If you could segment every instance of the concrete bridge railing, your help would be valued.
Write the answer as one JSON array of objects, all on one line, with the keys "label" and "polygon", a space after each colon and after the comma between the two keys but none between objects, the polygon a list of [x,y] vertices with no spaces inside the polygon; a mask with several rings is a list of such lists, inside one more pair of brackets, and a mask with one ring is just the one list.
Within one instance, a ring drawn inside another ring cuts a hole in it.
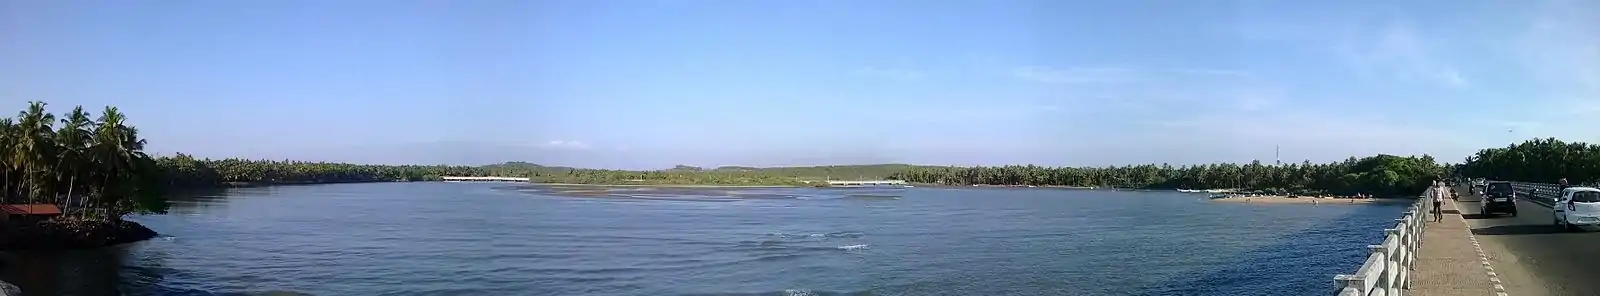
[{"label": "concrete bridge railing", "polygon": [[[1400,290],[1410,288],[1410,273],[1416,260],[1415,254],[1420,245],[1422,234],[1425,229],[1427,216],[1433,208],[1432,203],[1425,198],[1418,198],[1404,214],[1402,218],[1396,219],[1396,227],[1384,230],[1386,235],[1381,244],[1367,246],[1371,253],[1354,274],[1343,274],[1334,276],[1339,288],[1337,296],[1368,296],[1401,295]],[[1430,191],[1424,193],[1421,197],[1427,197]]]},{"label": "concrete bridge railing", "polygon": [[1561,190],[1559,184],[1520,182],[1512,181],[1512,188],[1519,199],[1525,200],[1549,207],[1553,205]]}]

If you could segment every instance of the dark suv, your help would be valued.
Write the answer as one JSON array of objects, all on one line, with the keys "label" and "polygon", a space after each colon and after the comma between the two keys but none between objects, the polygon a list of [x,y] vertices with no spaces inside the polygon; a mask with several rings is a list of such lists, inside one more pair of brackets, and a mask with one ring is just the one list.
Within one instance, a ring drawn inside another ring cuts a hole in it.
[{"label": "dark suv", "polygon": [[1491,182],[1487,184],[1482,195],[1480,214],[1487,215],[1497,213],[1504,213],[1514,217],[1517,213],[1516,200],[1517,196],[1510,182]]}]

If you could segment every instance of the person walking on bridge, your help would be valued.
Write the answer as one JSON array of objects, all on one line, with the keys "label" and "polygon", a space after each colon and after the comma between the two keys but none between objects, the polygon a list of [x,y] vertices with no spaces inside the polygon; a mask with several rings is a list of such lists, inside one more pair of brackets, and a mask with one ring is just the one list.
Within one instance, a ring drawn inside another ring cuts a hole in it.
[{"label": "person walking on bridge", "polygon": [[1433,186],[1429,191],[1430,195],[1429,198],[1432,199],[1432,206],[1433,204],[1432,212],[1434,216],[1434,222],[1442,222],[1442,205],[1444,197],[1447,193],[1445,193],[1446,188],[1436,181]]}]

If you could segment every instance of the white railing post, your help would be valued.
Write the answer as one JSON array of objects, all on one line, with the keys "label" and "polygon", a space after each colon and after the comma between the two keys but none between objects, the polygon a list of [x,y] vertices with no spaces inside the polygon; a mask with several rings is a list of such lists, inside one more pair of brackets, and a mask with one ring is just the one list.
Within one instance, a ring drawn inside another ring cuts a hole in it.
[{"label": "white railing post", "polygon": [[1386,295],[1395,295],[1397,289],[1401,287],[1398,285],[1401,254],[1400,248],[1401,244],[1401,229],[1385,229],[1386,239],[1379,250],[1385,255],[1385,267],[1382,275],[1383,285]]},{"label": "white railing post", "polygon": [[1403,290],[1410,288],[1417,255],[1423,242],[1422,237],[1429,223],[1433,208],[1430,197],[1424,193],[1403,214],[1401,218],[1395,219],[1396,226],[1384,230],[1385,235],[1380,244],[1368,246],[1370,252],[1368,257],[1358,269],[1356,274],[1341,274],[1334,277],[1338,287],[1337,295],[1346,296],[1395,296],[1403,294]]},{"label": "white railing post", "polygon": [[1390,265],[1388,255],[1383,245],[1379,245],[1371,245],[1367,246],[1371,254],[1376,256],[1378,260],[1374,262],[1377,266],[1378,272],[1374,274],[1371,273],[1363,275],[1368,282],[1370,289],[1366,291],[1369,296],[1374,292],[1379,291],[1383,291],[1387,293],[1389,285],[1387,283],[1387,275]]},{"label": "white railing post", "polygon": [[1349,275],[1341,274],[1335,276],[1334,280],[1339,288],[1337,292],[1337,296],[1364,296],[1368,293],[1362,290],[1364,279],[1357,275]]},{"label": "white railing post", "polygon": [[1397,251],[1396,261],[1398,266],[1394,271],[1398,278],[1395,286],[1398,288],[1409,288],[1409,274],[1411,269],[1414,250],[1414,246],[1413,241],[1416,236],[1412,230],[1413,224],[1406,218],[1395,219],[1400,225],[1397,227],[1399,239],[1398,238],[1399,247]]}]

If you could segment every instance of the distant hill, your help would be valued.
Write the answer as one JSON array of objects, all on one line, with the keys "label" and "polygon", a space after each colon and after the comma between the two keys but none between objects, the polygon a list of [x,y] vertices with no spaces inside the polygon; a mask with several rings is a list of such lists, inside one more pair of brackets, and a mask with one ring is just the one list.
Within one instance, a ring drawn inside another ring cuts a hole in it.
[{"label": "distant hill", "polygon": [[493,171],[510,171],[525,172],[529,171],[533,172],[552,173],[566,173],[574,170],[578,170],[578,168],[558,166],[546,166],[524,162],[508,162],[504,163],[481,166],[481,168]]},{"label": "distant hill", "polygon": [[665,170],[672,172],[699,172],[705,170],[702,168],[694,166],[682,165],[677,165],[671,169]]},{"label": "distant hill", "polygon": [[735,166],[723,166],[714,169],[713,171],[743,172],[756,171],[762,169],[757,167]]}]

